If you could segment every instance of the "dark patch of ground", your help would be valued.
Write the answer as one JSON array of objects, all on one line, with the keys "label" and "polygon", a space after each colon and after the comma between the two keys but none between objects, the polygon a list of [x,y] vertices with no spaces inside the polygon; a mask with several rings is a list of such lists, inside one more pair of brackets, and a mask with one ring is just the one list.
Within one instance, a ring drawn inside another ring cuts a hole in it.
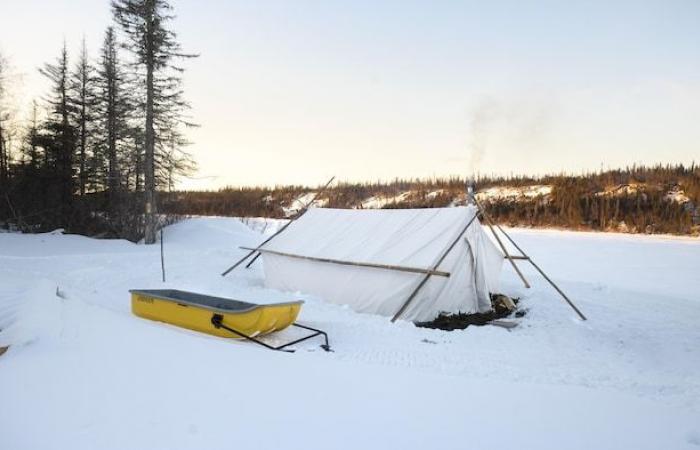
[{"label": "dark patch of ground", "polygon": [[[441,313],[438,317],[431,321],[425,322],[416,322],[415,325],[419,327],[444,330],[449,331],[460,329],[464,329],[471,325],[482,326],[493,320],[506,318],[511,316],[522,317],[525,315],[525,310],[518,310],[517,306],[519,299],[511,299],[501,294],[491,294],[491,300],[493,309],[491,312],[467,314],[463,313]],[[503,298],[511,300],[516,306],[515,310],[507,307],[507,302]]]}]

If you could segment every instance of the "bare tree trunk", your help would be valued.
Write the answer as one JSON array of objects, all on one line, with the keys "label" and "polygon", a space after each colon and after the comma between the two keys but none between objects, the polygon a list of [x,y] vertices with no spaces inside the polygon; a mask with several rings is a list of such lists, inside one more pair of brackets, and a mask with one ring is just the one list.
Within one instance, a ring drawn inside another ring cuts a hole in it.
[{"label": "bare tree trunk", "polygon": [[3,134],[2,122],[2,118],[0,118],[0,188],[4,186],[7,180],[8,164],[7,151]]},{"label": "bare tree trunk", "polygon": [[155,217],[157,213],[155,193],[155,175],[154,152],[155,148],[154,115],[154,47],[154,26],[153,22],[155,5],[153,1],[150,1],[146,27],[146,44],[147,48],[146,65],[147,76],[146,79],[146,119],[145,142],[145,244],[152,244],[156,242],[156,228]]},{"label": "bare tree trunk", "polygon": [[134,190],[137,192],[141,192],[143,189],[142,181],[143,171],[143,162],[141,156],[142,155],[141,148],[143,141],[135,136],[134,140],[135,156],[136,163],[135,168],[135,185]]}]

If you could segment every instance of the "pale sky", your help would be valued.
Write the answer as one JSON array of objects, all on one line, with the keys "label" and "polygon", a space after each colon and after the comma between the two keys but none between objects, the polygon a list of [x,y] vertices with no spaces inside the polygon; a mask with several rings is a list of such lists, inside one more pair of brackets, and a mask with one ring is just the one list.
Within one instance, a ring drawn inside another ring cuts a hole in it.
[{"label": "pale sky", "polygon": [[[174,26],[186,51],[201,53],[201,57],[186,63],[185,90],[200,128],[191,132],[191,152],[201,167],[195,178],[181,181],[180,187],[213,189],[228,185],[320,184],[334,174],[341,180],[367,180],[489,173],[539,174],[563,171],[575,173],[636,163],[700,161],[700,1],[435,1],[177,0]],[[94,57],[111,18],[108,0],[0,0],[0,50],[23,75],[21,98],[27,104],[47,89],[36,68],[57,56],[64,36],[75,56],[83,34]]]}]

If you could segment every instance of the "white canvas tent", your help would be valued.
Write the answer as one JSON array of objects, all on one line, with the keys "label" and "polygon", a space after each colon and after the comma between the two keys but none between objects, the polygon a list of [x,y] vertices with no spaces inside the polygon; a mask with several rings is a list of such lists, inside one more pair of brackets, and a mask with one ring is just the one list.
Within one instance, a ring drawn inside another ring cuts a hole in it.
[{"label": "white canvas tent", "polygon": [[363,210],[311,209],[294,221],[281,233],[259,248],[263,257],[266,285],[273,288],[312,294],[330,302],[348,305],[356,311],[395,317],[399,311],[402,319],[417,321],[431,320],[442,312],[484,312],[492,309],[488,293],[496,290],[504,255],[492,242],[476,218],[477,207],[468,206],[451,208],[387,210]]}]

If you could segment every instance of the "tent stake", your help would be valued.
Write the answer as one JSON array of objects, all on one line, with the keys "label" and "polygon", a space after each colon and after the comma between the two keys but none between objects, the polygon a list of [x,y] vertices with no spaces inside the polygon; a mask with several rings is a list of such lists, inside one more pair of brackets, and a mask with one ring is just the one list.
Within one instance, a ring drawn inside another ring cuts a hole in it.
[{"label": "tent stake", "polygon": [[247,268],[251,266],[260,255],[259,251],[262,247],[284,231],[291,223],[303,215],[313,203],[321,193],[325,191],[335,178],[334,175],[324,186],[321,190],[318,191],[311,201],[306,204],[297,215],[292,218],[283,226],[272,235],[251,251],[239,260],[233,265],[221,274],[221,276],[225,276],[254,254],[258,254],[247,264]]},{"label": "tent stake", "polygon": [[[419,284],[415,288],[407,299],[390,321],[394,322],[402,315],[409,305],[415,298],[422,287],[426,284],[432,273],[426,273]],[[467,230],[475,220],[478,214],[475,214],[469,222],[468,222],[455,239],[432,267],[432,271],[436,271],[442,262],[462,237]]]},{"label": "tent stake", "polygon": [[495,237],[500,247],[516,272],[523,282],[526,288],[530,288],[530,285],[518,267],[513,260],[494,228],[490,216],[486,212],[481,206],[477,200],[475,195],[473,195],[472,198],[476,205],[478,209],[486,220],[487,225]]},{"label": "tent stake", "polygon": [[586,316],[580,311],[568,297],[546,274],[516,243],[502,228],[500,225],[497,225],[498,228],[515,247],[521,254],[523,259],[529,261],[532,265],[543,277],[562,297],[569,305],[578,315],[583,321],[587,320]]}]

